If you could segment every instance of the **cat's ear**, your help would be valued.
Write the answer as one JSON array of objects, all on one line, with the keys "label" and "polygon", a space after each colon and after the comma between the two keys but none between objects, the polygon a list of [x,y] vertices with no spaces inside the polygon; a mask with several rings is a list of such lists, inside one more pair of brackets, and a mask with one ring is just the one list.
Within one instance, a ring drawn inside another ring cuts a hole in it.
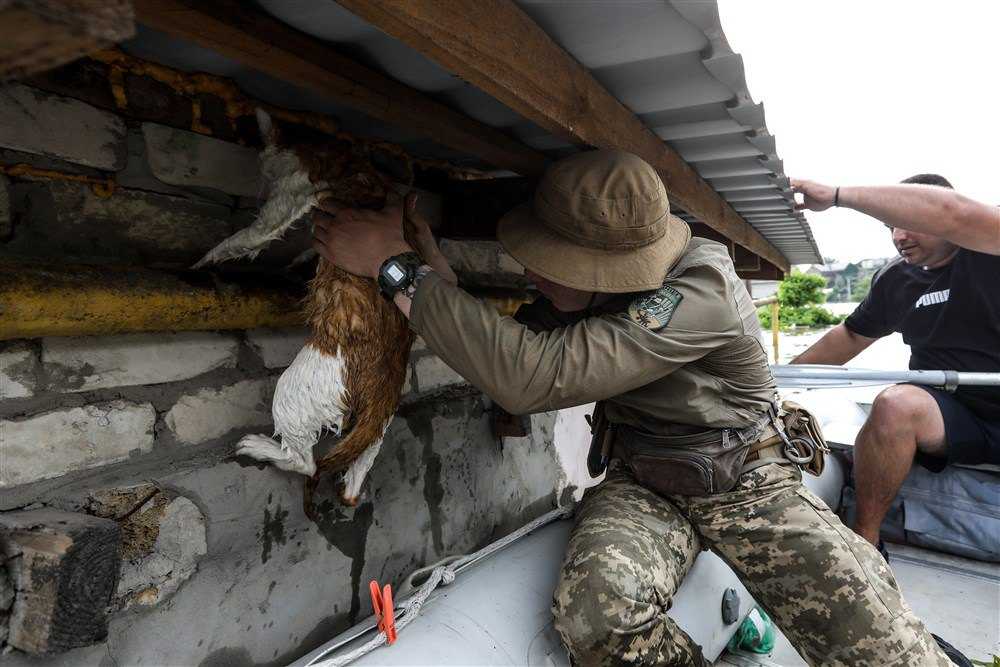
[{"label": "cat's ear", "polygon": [[259,106],[255,111],[262,139],[267,146],[278,144],[278,132],[274,125],[270,115]]}]

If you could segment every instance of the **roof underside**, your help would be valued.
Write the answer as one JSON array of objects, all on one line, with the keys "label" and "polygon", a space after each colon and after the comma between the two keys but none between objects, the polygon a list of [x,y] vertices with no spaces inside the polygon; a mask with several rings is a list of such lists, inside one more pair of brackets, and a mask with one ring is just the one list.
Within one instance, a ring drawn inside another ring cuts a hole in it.
[{"label": "roof underside", "polygon": [[[735,210],[794,264],[823,261],[805,218],[793,209],[793,200],[773,136],[767,131],[762,104],[755,104],[746,88],[742,58],[731,50],[723,35],[715,2],[700,0],[665,2],[575,2],[519,0],[518,5],[558,44],[584,66],[601,84],[680,154]],[[340,52],[423,93],[554,158],[577,149],[441,67],[330,0],[256,0],[259,7],[282,22],[335,46]],[[329,113],[348,131],[398,143],[413,155],[442,158],[469,166],[485,166],[477,158],[437,145],[404,128],[390,126],[319,95],[261,73],[239,62],[141,26],[138,35],[122,46],[128,53],[184,70],[203,71],[231,78],[250,94],[274,105]],[[678,211],[689,222],[698,220]]]}]

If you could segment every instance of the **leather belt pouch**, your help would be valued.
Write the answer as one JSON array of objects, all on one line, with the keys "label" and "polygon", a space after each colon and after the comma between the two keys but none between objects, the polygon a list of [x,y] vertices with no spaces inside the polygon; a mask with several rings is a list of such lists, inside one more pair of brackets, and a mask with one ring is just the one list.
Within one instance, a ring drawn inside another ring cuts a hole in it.
[{"label": "leather belt pouch", "polygon": [[661,495],[680,495],[699,496],[731,491],[736,485],[750,445],[739,438],[724,436],[723,431],[713,430],[691,435],[673,436],[656,436],[643,433],[625,427],[617,430],[616,439],[633,474],[640,484]]},{"label": "leather belt pouch", "polygon": [[816,476],[821,475],[825,464],[825,455],[830,451],[821,430],[818,420],[807,410],[795,402],[786,400],[782,404],[781,408],[782,412],[781,419],[786,434],[793,448],[798,455],[808,455],[810,448],[812,452],[812,459],[800,465],[804,471]]}]

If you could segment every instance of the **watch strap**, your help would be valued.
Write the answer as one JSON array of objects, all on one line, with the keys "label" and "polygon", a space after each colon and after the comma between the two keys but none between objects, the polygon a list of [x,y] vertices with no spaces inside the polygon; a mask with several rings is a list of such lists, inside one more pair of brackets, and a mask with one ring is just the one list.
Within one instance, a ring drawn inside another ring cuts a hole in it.
[{"label": "watch strap", "polygon": [[[380,268],[377,279],[377,283],[380,291],[387,299],[392,300],[395,294],[406,289],[411,286],[419,267],[424,263],[421,257],[415,252],[411,251],[392,256],[385,260]],[[385,277],[385,272],[387,265],[391,262],[395,262],[402,266],[407,276],[405,280],[398,284],[392,284]]]},{"label": "watch strap", "polygon": [[419,285],[426,276],[433,270],[432,267],[426,264],[421,264],[415,271],[411,280],[408,286],[402,290],[403,295],[412,300],[415,295]]}]

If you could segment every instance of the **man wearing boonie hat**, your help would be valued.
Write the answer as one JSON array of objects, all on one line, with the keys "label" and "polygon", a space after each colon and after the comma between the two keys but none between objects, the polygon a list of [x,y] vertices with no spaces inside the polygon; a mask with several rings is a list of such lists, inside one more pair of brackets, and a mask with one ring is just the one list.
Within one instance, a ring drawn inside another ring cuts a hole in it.
[{"label": "man wearing boonie hat", "polygon": [[656,171],[638,157],[616,150],[583,152],[550,165],[530,203],[515,208],[500,221],[497,237],[544,296],[506,318],[441,276],[450,274],[437,250],[425,248],[421,259],[402,238],[399,206],[379,212],[353,210],[342,222],[316,213],[316,248],[322,256],[354,274],[377,278],[384,292],[410,319],[412,329],[451,367],[511,413],[533,413],[598,402],[593,419],[595,437],[587,463],[595,477],[607,467],[605,480],[588,491],[579,507],[553,602],[554,624],[578,665],[707,665],[699,646],[666,614],[673,596],[700,549],[712,549],[727,562],[808,662],[826,665],[950,665],[903,599],[889,569],[874,548],[842,524],[823,502],[802,486],[800,469],[781,454],[779,426],[774,416],[775,386],[760,342],[755,310],[723,244],[690,236],[689,226],[670,214],[667,193]]}]

